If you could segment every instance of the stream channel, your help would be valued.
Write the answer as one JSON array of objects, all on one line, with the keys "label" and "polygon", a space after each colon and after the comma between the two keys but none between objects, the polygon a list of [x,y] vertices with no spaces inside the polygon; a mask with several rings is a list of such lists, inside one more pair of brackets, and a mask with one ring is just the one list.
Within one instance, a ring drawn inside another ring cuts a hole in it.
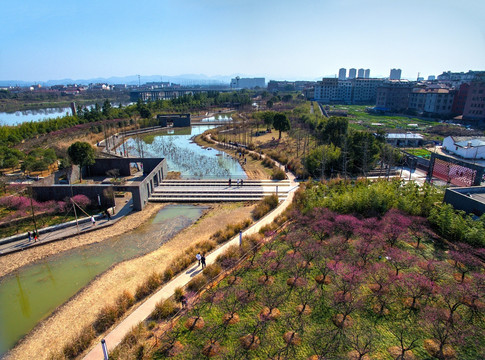
[{"label": "stream channel", "polygon": [[165,242],[169,240],[178,232],[194,223],[202,214],[205,207],[189,205],[167,205],[149,222],[140,226],[134,230],[98,243],[88,245],[57,254],[19,269],[13,273],[2,278],[0,282],[0,357],[16,344],[18,340],[27,333],[40,321],[48,316],[57,308],[78,292],[98,275],[104,272],[113,265],[125,260],[141,256],[157,249]]},{"label": "stream channel", "polygon": [[[141,256],[155,250],[181,230],[191,225],[199,218],[206,207],[189,205],[169,205],[159,211],[153,219],[134,230],[101,242],[66,251],[25,266],[0,279],[0,358],[10,349],[38,323],[49,316],[56,308],[67,301],[96,277],[114,265],[125,260]],[[223,152],[214,149],[208,150],[199,146],[192,141],[193,137],[214,126],[206,125],[187,128],[178,128],[154,134],[146,135],[141,139],[132,138],[127,140],[130,156],[136,156],[137,151],[143,148],[144,156],[163,157],[167,158],[168,171],[181,171],[183,178],[246,178],[244,171],[238,162]],[[210,124],[211,118],[206,120]]]}]

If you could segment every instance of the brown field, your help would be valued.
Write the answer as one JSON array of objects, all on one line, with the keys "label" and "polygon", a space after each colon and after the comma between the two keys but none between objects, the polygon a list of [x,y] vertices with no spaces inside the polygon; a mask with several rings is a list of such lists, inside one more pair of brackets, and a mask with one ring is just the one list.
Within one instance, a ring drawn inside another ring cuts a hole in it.
[{"label": "brown field", "polygon": [[[172,260],[182,255],[187,247],[208,239],[217,230],[224,229],[226,225],[239,222],[250,217],[250,213],[254,206],[240,203],[236,204],[213,204],[212,209],[194,224],[177,235],[171,240],[163,245],[157,250],[144,256],[117,264],[105,273],[99,276],[69,301],[56,310],[54,314],[42,322],[30,333],[8,354],[7,359],[48,359],[52,355],[61,351],[64,345],[77,335],[84,326],[93,322],[100,309],[108,304],[112,304],[117,297],[125,290],[134,293],[138,285],[153,271],[162,272]],[[162,207],[156,204],[149,204],[146,210],[132,215],[143,214],[144,222]],[[124,225],[121,221],[106,230],[111,236],[115,232],[126,232]],[[98,238],[102,230],[86,235]],[[129,220],[137,225],[141,224],[140,218]],[[67,240],[77,242],[75,238]],[[144,215],[149,213],[149,217]]]}]

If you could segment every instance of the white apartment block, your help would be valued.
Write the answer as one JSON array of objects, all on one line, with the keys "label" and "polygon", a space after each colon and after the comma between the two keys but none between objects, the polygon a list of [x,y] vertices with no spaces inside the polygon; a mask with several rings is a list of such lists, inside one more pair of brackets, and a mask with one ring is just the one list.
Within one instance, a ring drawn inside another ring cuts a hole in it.
[{"label": "white apartment block", "polygon": [[236,89],[253,88],[258,87],[263,88],[266,86],[265,82],[265,78],[243,78],[237,77],[232,79],[230,84],[231,88]]}]

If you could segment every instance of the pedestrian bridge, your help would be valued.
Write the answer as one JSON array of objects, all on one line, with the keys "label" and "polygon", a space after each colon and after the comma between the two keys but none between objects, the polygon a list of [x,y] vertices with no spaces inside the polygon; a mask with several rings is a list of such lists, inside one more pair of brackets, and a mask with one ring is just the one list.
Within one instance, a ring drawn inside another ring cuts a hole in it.
[{"label": "pedestrian bridge", "polygon": [[277,194],[280,200],[285,200],[290,189],[290,180],[284,180],[279,181],[269,180],[244,180],[242,185],[237,186],[237,180],[233,179],[230,187],[228,180],[162,180],[159,186],[155,187],[148,200],[152,202],[207,202],[230,201],[256,201],[273,194]]}]

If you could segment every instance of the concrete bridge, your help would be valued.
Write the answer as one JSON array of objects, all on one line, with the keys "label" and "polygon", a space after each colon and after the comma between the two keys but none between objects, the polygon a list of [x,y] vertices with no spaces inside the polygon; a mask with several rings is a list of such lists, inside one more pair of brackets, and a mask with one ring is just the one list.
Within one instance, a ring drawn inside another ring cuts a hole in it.
[{"label": "concrete bridge", "polygon": [[152,202],[204,202],[227,201],[256,201],[273,194],[277,193],[279,200],[285,200],[290,189],[290,180],[277,181],[271,180],[244,180],[242,185],[237,186],[237,180],[233,179],[230,187],[227,180],[163,180],[159,186],[155,187],[148,200]]}]

